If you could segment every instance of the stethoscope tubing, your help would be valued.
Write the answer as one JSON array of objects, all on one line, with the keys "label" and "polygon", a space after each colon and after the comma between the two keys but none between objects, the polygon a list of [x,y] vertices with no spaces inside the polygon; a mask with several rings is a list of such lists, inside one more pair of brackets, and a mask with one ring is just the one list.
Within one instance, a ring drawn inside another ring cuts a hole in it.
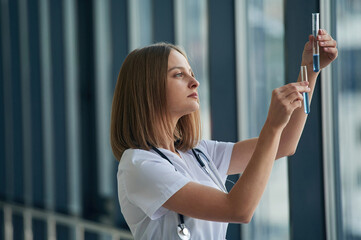
[{"label": "stethoscope tubing", "polygon": [[[201,150],[197,149],[192,149],[192,151],[195,157],[201,168],[212,180],[223,192],[228,193],[226,188],[223,183],[219,175],[217,170],[214,168],[212,164],[208,158]],[[190,230],[186,227],[183,214],[178,213],[180,223],[177,227],[177,233],[181,240],[189,240],[191,235]],[[167,160],[170,164],[174,166],[174,165],[170,160],[169,158],[164,155],[161,151],[153,146],[151,148],[163,158]],[[208,167],[210,168],[211,172],[209,170],[202,160],[200,155],[198,154],[200,154],[206,159]],[[178,170],[174,167],[176,172]]]},{"label": "stethoscope tubing", "polygon": [[[208,158],[203,152],[198,149],[192,149],[192,151],[201,167],[203,170],[212,180],[223,192],[228,193],[228,192],[221,179],[217,171],[210,162]],[[202,160],[198,153],[199,153],[207,160],[207,164],[210,169],[212,173],[210,173],[210,172]]]}]

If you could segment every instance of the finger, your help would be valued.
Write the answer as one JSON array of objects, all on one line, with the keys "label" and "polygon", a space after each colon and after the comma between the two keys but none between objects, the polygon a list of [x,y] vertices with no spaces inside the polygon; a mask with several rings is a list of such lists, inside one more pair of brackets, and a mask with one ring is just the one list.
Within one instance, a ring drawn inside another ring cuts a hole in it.
[{"label": "finger", "polygon": [[309,84],[309,82],[307,81],[302,81],[298,82],[292,82],[288,84],[287,84],[280,88],[288,89],[286,88],[291,88],[299,86],[308,86]]},{"label": "finger", "polygon": [[311,33],[309,36],[309,42],[312,43],[313,43],[314,39],[314,37]]},{"label": "finger", "polygon": [[305,43],[304,49],[307,51],[312,51],[313,39],[313,35],[309,35],[309,41]]},{"label": "finger", "polygon": [[337,53],[338,52],[337,48],[330,48],[326,47],[328,48],[323,48],[324,51],[330,53]]},{"label": "finger", "polygon": [[323,48],[323,51],[333,55],[336,57],[338,53],[338,52],[337,48]]},{"label": "finger", "polygon": [[332,40],[328,41],[320,41],[319,44],[321,47],[335,47],[337,46],[337,42],[335,40]]},{"label": "finger", "polygon": [[303,81],[304,82],[291,83],[284,86],[280,88],[280,92],[285,97],[292,93],[293,92],[309,92],[310,90],[309,86],[308,88],[309,82],[305,81]]},{"label": "finger", "polygon": [[318,34],[319,35],[328,35],[328,32],[324,29],[319,29]]},{"label": "finger", "polygon": [[[307,86],[300,86],[294,85],[296,86],[288,86],[280,90],[280,92],[281,98],[285,98],[289,95],[293,93],[297,93],[310,92],[311,89],[306,85]],[[306,82],[307,84],[309,83],[307,82]]]},{"label": "finger", "polygon": [[298,108],[301,108],[302,106],[302,100],[296,100],[298,101],[294,101],[294,102],[290,104],[293,109],[294,110]]},{"label": "finger", "polygon": [[318,41],[329,41],[334,39],[329,35],[318,35],[317,38]]},{"label": "finger", "polygon": [[337,48],[333,47],[323,47],[325,48],[321,48],[326,52],[330,52],[328,53],[333,52],[337,52],[338,51]]},{"label": "finger", "polygon": [[287,97],[286,95],[285,101],[291,103],[292,103],[298,100],[303,101],[303,97],[301,93],[297,92],[294,92],[290,93]]}]

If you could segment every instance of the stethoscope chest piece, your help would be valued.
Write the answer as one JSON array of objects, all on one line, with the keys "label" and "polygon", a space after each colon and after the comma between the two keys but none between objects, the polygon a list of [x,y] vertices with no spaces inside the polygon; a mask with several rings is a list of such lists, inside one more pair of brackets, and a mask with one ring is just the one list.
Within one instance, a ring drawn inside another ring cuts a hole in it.
[{"label": "stethoscope chest piece", "polygon": [[186,240],[190,240],[190,233],[189,229],[184,225],[186,224],[180,224],[177,226],[177,230],[178,236],[181,238],[179,239]]}]

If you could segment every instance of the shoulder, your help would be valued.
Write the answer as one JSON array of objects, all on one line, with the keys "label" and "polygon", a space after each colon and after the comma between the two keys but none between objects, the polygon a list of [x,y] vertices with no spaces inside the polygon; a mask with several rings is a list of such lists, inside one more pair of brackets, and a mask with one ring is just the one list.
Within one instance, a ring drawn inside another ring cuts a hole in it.
[{"label": "shoulder", "polygon": [[127,149],[123,154],[119,162],[117,176],[123,178],[133,178],[137,176],[143,176],[147,178],[156,178],[160,176],[164,176],[164,174],[174,174],[174,166],[170,163],[162,158],[162,157],[152,150],[132,149]]},{"label": "shoulder", "polygon": [[135,169],[142,169],[146,166],[159,163],[160,164],[164,162],[160,157],[160,156],[155,153],[151,151],[139,149],[127,149],[123,154],[119,162],[118,168],[118,172],[127,171],[131,171]]},{"label": "shoulder", "polygon": [[232,142],[225,142],[213,140],[201,140],[196,147],[198,149],[211,155],[213,155],[213,154],[215,150],[220,151],[224,151],[228,149],[232,149],[234,145],[234,143]]},{"label": "shoulder", "polygon": [[201,148],[205,149],[210,147],[210,146],[214,144],[214,142],[217,142],[213,140],[205,140],[203,139],[198,143],[199,144],[195,147],[199,149]]},{"label": "shoulder", "polygon": [[158,155],[153,152],[147,150],[139,149],[128,149],[126,150],[125,150],[119,162],[121,163],[123,162],[127,162],[131,161],[132,163],[136,164],[140,162],[150,158],[154,159],[158,159],[159,157],[159,155]]},{"label": "shoulder", "polygon": [[204,140],[200,141],[196,148],[203,152],[206,156],[213,160],[215,163],[219,162],[223,162],[224,159],[230,159],[233,150],[234,144],[233,142],[226,142],[210,140]]}]

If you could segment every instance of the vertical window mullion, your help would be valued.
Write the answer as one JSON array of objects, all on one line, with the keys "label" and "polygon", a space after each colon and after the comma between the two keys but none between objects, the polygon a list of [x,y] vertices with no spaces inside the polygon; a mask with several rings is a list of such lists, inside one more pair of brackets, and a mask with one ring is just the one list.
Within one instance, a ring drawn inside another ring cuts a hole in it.
[{"label": "vertical window mullion", "polygon": [[235,1],[235,17],[236,25],[235,29],[236,35],[236,45],[237,79],[237,87],[238,119],[238,135],[240,140],[248,138],[248,129],[249,123],[248,118],[248,114],[243,114],[249,111],[248,106],[249,106],[248,99],[248,91],[245,89],[248,89],[248,74],[247,41],[247,5],[246,1]]},{"label": "vertical window mullion", "polygon": [[63,21],[64,27],[64,46],[65,50],[64,54],[65,62],[65,85],[66,127],[66,135],[68,167],[67,168],[69,179],[68,185],[69,191],[69,211],[72,215],[79,216],[81,215],[81,174],[80,167],[81,169],[80,146],[80,129],[79,125],[80,121],[79,84],[77,42],[77,35],[76,4],[74,0],[65,0],[64,5]]},{"label": "vertical window mullion", "polygon": [[[208,55],[210,107],[211,125],[211,138],[220,141],[227,141],[236,142],[238,138],[237,121],[236,72],[236,59],[235,24],[235,13],[234,11],[235,1],[223,1],[212,0],[207,1],[208,27]],[[228,224],[227,239],[239,239],[240,235],[240,224]],[[234,175],[229,177],[230,181],[225,185],[229,188],[231,188],[231,181],[237,181],[238,176]]]},{"label": "vertical window mullion", "polygon": [[1,191],[4,195],[4,198],[8,200],[12,200],[14,184],[13,179],[13,173],[14,165],[13,160],[14,156],[13,151],[14,146],[13,141],[14,136],[13,129],[13,108],[11,98],[12,100],[11,61],[12,56],[11,54],[11,50],[10,25],[9,21],[10,16],[9,9],[9,4],[6,0],[2,2],[1,9],[1,32],[2,36],[1,41],[2,54],[3,72],[2,79],[3,77],[3,86],[2,93],[4,104],[4,158],[4,163],[3,161],[4,169],[4,184],[1,185],[2,188]]},{"label": "vertical window mullion", "polygon": [[[322,139],[321,104],[321,93],[320,86],[322,83],[319,78],[314,90],[312,100],[311,111],[308,117],[300,140],[298,144],[297,151],[294,155],[289,157],[288,165],[289,181],[290,215],[290,223],[291,227],[290,236],[291,239],[326,239],[325,224],[324,191]],[[319,6],[317,1],[306,0],[302,2],[292,1],[293,2],[286,1],[284,10],[285,16],[285,60],[286,79],[287,83],[294,82],[299,73],[301,61],[301,55],[305,44],[311,31],[311,17],[313,12],[319,12]]]},{"label": "vertical window mullion", "polygon": [[53,124],[53,111],[52,90],[51,77],[52,67],[50,33],[49,0],[40,0],[39,7],[40,21],[39,21],[41,49],[41,75],[42,97],[43,127],[43,135],[44,143],[43,147],[44,155],[44,171],[45,201],[46,208],[53,211],[55,206],[54,199],[54,160],[53,155],[54,157]]},{"label": "vertical window mullion", "polygon": [[[121,66],[128,53],[128,43],[129,35],[128,18],[129,12],[127,11],[128,7],[128,4],[126,0],[118,1],[120,0],[111,0],[111,6],[110,10],[111,18],[111,43],[113,51],[112,52],[112,69],[111,96],[113,96],[114,89]],[[121,212],[119,203],[118,199],[117,188],[117,179],[114,177],[113,180],[113,187],[114,196],[112,203],[115,207],[114,212],[115,225],[123,228],[127,228],[127,225]],[[113,169],[112,176],[114,176],[116,176],[118,167],[117,168],[118,162],[113,157]]]},{"label": "vertical window mullion", "polygon": [[30,65],[29,52],[29,38],[27,14],[27,0],[19,0],[19,28],[20,46],[21,80],[21,93],[22,117],[23,139],[23,155],[24,189],[24,196],[25,204],[30,205],[32,204],[32,175],[31,171],[32,161],[32,149],[31,144],[32,140],[31,138],[32,134],[31,101]]},{"label": "vertical window mullion", "polygon": [[[98,193],[101,201],[100,205],[101,209],[107,209],[107,206],[113,196],[114,182],[110,177],[112,173],[113,161],[112,154],[109,142],[110,136],[109,132],[110,126],[110,116],[112,100],[112,94],[110,89],[112,64],[111,66],[111,44],[110,35],[111,31],[110,16],[110,0],[94,0],[94,33],[95,47],[94,51],[95,57],[95,106],[97,130],[97,169],[99,178],[98,179]],[[102,212],[103,218],[109,214],[109,212]]]},{"label": "vertical window mullion", "polygon": [[[342,221],[340,221],[341,215],[340,209],[341,207],[340,195],[339,180],[340,182],[338,171],[340,170],[337,163],[339,161],[338,150],[338,140],[335,136],[335,134],[338,130],[338,126],[336,125],[337,119],[335,118],[337,111],[338,100],[335,89],[338,88],[337,83],[333,77],[333,63],[329,66],[321,71],[321,78],[327,81],[329,83],[323,85],[321,89],[322,105],[322,123],[323,161],[324,179],[325,201],[325,207],[326,235],[328,240],[332,240],[341,239],[342,234]],[[335,22],[330,21],[337,16],[332,15],[333,0],[320,0],[321,29],[326,29],[331,36],[335,37],[335,31],[336,29]]]}]

